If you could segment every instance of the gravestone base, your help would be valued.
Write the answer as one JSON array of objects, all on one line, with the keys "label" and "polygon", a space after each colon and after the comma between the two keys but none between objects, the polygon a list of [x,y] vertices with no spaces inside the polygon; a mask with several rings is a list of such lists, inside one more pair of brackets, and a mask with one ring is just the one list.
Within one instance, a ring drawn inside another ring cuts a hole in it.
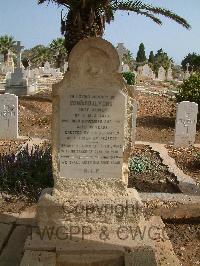
[{"label": "gravestone base", "polygon": [[81,228],[85,226],[91,227],[93,231],[97,231],[104,226],[111,226],[115,231],[115,227],[124,226],[128,224],[137,225],[140,219],[142,211],[142,202],[136,190],[131,188],[127,189],[125,183],[116,180],[112,182],[111,181],[101,180],[96,181],[92,179],[79,183],[81,181],[70,179],[63,181],[59,180],[52,191],[52,193],[47,192],[42,195],[38,203],[37,212],[37,220],[39,228],[42,230],[46,227],[54,228],[58,228],[61,226],[69,226],[73,225]]},{"label": "gravestone base", "polygon": [[[98,233],[84,234],[73,229],[74,231],[68,234],[62,232],[63,227],[56,231],[52,235],[50,230],[47,234],[47,227],[44,231],[38,228],[34,228],[26,241],[24,256],[21,263],[21,266],[49,265],[54,266],[102,266],[130,266],[134,265],[141,266],[172,265],[179,266],[181,265],[173,250],[172,245],[163,229],[164,225],[162,221],[159,217],[151,217],[151,219],[147,221],[141,216],[137,227],[133,228],[128,227],[124,227],[125,230],[118,231],[118,235],[114,230],[104,238],[104,234],[100,235]],[[142,231],[139,235],[138,227]],[[112,226],[107,228],[108,230],[112,228]]]},{"label": "gravestone base", "polygon": [[16,86],[6,86],[5,88],[5,92],[10,94],[14,94],[18,96],[22,96],[30,94],[29,93],[29,91],[28,86],[18,85]]},{"label": "gravestone base", "polygon": [[37,85],[32,84],[34,85],[24,86],[23,85],[17,86],[6,86],[5,89],[5,93],[14,94],[18,96],[22,96],[31,95],[35,94],[38,90]]}]

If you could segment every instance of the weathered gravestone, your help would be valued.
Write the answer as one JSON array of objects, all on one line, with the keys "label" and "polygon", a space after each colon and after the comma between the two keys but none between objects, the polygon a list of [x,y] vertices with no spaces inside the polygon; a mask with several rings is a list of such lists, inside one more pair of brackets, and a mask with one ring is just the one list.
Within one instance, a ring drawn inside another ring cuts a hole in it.
[{"label": "weathered gravestone", "polygon": [[163,81],[166,79],[166,73],[165,69],[161,66],[158,71],[158,80]]},{"label": "weathered gravestone", "polygon": [[128,51],[125,47],[123,43],[118,43],[117,48],[116,46],[116,50],[117,50],[120,62],[119,72],[123,72],[123,66],[122,68],[123,63],[123,59],[124,55],[128,55]]},{"label": "weathered gravestone", "polygon": [[10,140],[13,139],[17,139],[18,135],[18,97],[14,95],[10,94],[2,94],[4,95],[0,95],[0,139]]},{"label": "weathered gravestone", "polygon": [[[157,257],[163,261],[166,251],[162,245],[155,260],[155,251],[158,246],[157,236],[160,235],[160,242],[165,240],[161,232],[163,225],[158,220],[146,222],[141,214],[141,201],[136,190],[127,187],[123,180],[125,167],[123,150],[125,131],[126,104],[128,103],[124,92],[127,93],[122,76],[118,71],[119,65],[119,58],[114,47],[109,43],[99,38],[89,38],[81,41],[73,48],[69,58],[69,68],[61,82],[53,86],[53,162],[54,186],[53,190],[44,191],[39,201],[37,211],[37,221],[39,226],[26,241],[24,256],[20,266],[31,265],[67,265],[82,266],[91,265],[128,266],[132,265],[151,266],[159,265],[156,261]],[[179,265],[171,254],[170,260],[162,265]]]},{"label": "weathered gravestone", "polygon": [[[53,86],[53,157],[54,187],[53,191],[44,193],[39,201],[37,211],[37,219],[40,230],[49,229],[59,231],[59,240],[56,232],[52,241],[48,241],[48,250],[56,250],[59,262],[60,251],[65,255],[62,259],[64,265],[89,265],[89,260],[97,262],[91,265],[124,265],[125,246],[129,248],[128,261],[133,261],[133,248],[139,244],[134,240],[122,240],[117,234],[120,226],[128,227],[138,225],[141,217],[141,201],[135,189],[127,187],[123,180],[123,175],[127,174],[123,156],[126,96],[121,92],[125,90],[122,74],[118,73],[119,59],[115,49],[111,44],[100,38],[89,38],[79,42],[72,51],[69,58],[69,69],[61,82]],[[27,244],[29,250],[35,246],[39,250],[45,250],[43,246],[45,242],[34,235],[32,239]],[[70,236],[72,227],[76,232],[76,246],[72,240]],[[103,234],[105,227],[109,234],[109,240],[105,243]],[[115,257],[111,264],[107,257],[114,253]],[[83,252],[86,256],[84,264],[80,256]],[[65,229],[63,233],[58,229]],[[142,242],[144,247],[144,238]]]},{"label": "weathered gravestone", "polygon": [[173,72],[171,66],[170,66],[167,71],[167,73],[166,77],[167,81],[169,81],[173,80]]},{"label": "weathered gravestone", "polygon": [[179,102],[177,109],[176,122],[175,135],[175,139],[174,146],[177,147],[188,147],[192,145],[194,145],[195,141],[196,132],[196,128],[198,109],[198,104],[191,102],[184,101],[180,103]]}]

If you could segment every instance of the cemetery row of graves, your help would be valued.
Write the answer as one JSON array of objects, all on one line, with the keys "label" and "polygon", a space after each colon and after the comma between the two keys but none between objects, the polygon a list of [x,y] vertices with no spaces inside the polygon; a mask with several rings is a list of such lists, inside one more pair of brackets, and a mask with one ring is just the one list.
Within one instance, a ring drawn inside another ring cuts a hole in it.
[{"label": "cemetery row of graves", "polygon": [[[130,146],[128,160],[129,173],[126,187],[136,189],[144,202],[145,206],[145,215],[157,215],[162,217],[165,222],[167,233],[171,241],[176,254],[183,265],[196,265],[200,260],[198,252],[199,217],[198,196],[200,196],[200,124],[198,118],[198,104],[194,102],[184,101],[177,103],[176,99],[177,87],[186,79],[190,78],[189,65],[183,77],[178,80],[173,79],[171,67],[166,73],[165,68],[160,67],[157,78],[148,65],[141,66],[134,74],[136,78],[136,86],[126,84],[129,92],[129,97],[125,99],[121,92],[123,88],[110,73],[114,59],[111,65],[105,63],[105,58],[95,50],[91,52],[90,57],[82,51],[90,67],[74,60],[74,64],[69,71],[67,62],[63,73],[58,69],[51,68],[48,62],[40,69],[23,68],[21,62],[21,53],[23,46],[18,42],[16,47],[18,55],[16,67],[8,70],[2,74],[3,78],[0,86],[0,194],[0,209],[2,213],[21,213],[30,206],[34,209],[43,189],[54,187],[52,164],[52,145],[61,145],[59,152],[60,163],[59,170],[57,187],[63,198],[71,196],[73,200],[77,192],[85,193],[80,183],[73,180],[84,179],[91,175],[103,181],[109,187],[109,180],[104,180],[104,176],[115,178],[119,176],[123,158],[124,124],[128,116],[123,114],[129,112],[130,128],[130,136],[126,136]],[[123,55],[127,53],[125,47],[119,43],[117,49],[120,61],[119,73],[130,72],[129,66],[123,63]],[[186,201],[184,197],[189,198],[192,203],[184,206],[182,202]],[[73,178],[69,181],[59,181],[62,176]],[[191,210],[186,218],[184,210],[189,205]],[[175,209],[177,205],[177,213],[171,214],[170,210]],[[78,64],[82,66],[84,70],[83,77]],[[52,84],[57,90],[52,96]],[[87,88],[88,84],[94,88],[94,92]],[[60,97],[60,105],[53,99]],[[168,196],[174,197],[174,201],[167,200]],[[183,198],[179,206],[176,199]],[[41,224],[45,220],[41,211]],[[75,71],[80,71],[78,75],[71,76]],[[94,136],[92,144],[90,139],[88,135]],[[103,51],[105,46],[97,43]],[[158,200],[165,192],[167,196]],[[55,115],[59,122],[55,124]],[[197,197],[195,202],[193,205],[193,197]],[[48,210],[42,210],[50,216]],[[89,163],[84,167],[84,160]],[[113,84],[121,88],[116,89]],[[129,105],[131,110],[125,109]],[[90,191],[92,200],[94,195]],[[115,194],[119,193],[116,187]],[[182,222],[176,223],[174,219]],[[189,222],[184,222],[185,217]],[[103,81],[100,73],[103,73]],[[108,105],[111,109],[105,109]],[[113,132],[117,132],[115,137]],[[126,194],[126,190],[121,193]]]}]

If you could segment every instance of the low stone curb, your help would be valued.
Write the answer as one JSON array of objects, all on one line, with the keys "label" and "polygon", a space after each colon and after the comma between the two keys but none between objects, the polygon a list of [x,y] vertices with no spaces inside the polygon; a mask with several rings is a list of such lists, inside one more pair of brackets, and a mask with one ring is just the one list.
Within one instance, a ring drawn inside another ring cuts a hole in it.
[{"label": "low stone curb", "polygon": [[148,207],[151,207],[152,210],[152,214],[157,216],[161,216],[162,219],[167,220],[183,220],[187,219],[189,220],[194,219],[199,221],[200,219],[200,196],[195,196],[179,194],[161,193],[140,193],[140,196],[148,212]]},{"label": "low stone curb", "polygon": [[[176,178],[178,183],[177,185],[181,192],[187,194],[195,194],[200,195],[200,189],[195,181],[189,176],[185,174],[182,170],[178,168],[174,159],[169,156],[168,151],[165,147],[165,144],[137,141],[136,144],[149,146],[152,150],[158,153],[162,160],[163,164],[167,166],[169,172],[175,175]],[[170,180],[169,180],[170,182],[172,181]]]}]

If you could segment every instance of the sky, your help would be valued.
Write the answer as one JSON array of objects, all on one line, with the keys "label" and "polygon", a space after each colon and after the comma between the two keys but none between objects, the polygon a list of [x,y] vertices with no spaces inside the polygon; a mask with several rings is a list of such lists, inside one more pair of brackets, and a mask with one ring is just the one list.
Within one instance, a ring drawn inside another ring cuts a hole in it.
[{"label": "sky", "polygon": [[[143,2],[167,8],[184,17],[189,22],[192,27],[192,30],[187,30],[174,22],[163,17],[163,25],[159,26],[154,23],[145,17],[131,13],[128,16],[127,13],[116,13],[114,22],[106,26],[104,38],[111,42],[116,46],[118,42],[124,43],[125,47],[129,49],[135,58],[140,43],[144,42],[147,57],[152,49],[155,52],[162,47],[175,62],[179,64],[186,55],[190,52],[200,53],[200,0],[144,0]],[[53,4],[45,5],[37,5],[37,0],[0,0],[0,35],[12,35],[16,40],[20,40],[22,44],[26,48],[30,48],[38,44],[48,45],[51,41],[51,40],[61,36],[60,31],[60,8]]]}]

